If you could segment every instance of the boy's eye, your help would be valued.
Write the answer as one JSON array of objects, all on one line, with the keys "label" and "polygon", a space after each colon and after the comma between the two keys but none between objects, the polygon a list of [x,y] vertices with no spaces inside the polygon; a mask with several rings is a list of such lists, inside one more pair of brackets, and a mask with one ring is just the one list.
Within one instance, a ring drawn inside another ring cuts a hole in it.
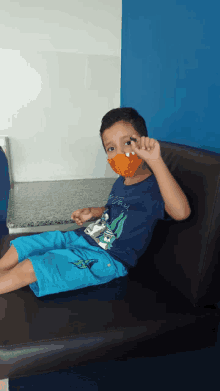
[{"label": "boy's eye", "polygon": [[[131,143],[130,139],[129,141],[125,142],[125,144],[129,142]],[[109,149],[113,148],[114,147],[110,147],[107,151],[109,151]],[[110,151],[110,152],[111,152],[112,151]]]}]

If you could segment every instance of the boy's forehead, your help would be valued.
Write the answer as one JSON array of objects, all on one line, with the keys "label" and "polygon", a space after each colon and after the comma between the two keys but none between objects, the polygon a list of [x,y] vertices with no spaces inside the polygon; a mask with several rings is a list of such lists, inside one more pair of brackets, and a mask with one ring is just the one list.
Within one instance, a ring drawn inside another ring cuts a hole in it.
[{"label": "boy's forehead", "polygon": [[136,133],[132,126],[124,125],[125,126],[120,125],[122,126],[115,126],[109,129],[106,129],[106,130],[103,135],[103,138],[104,142],[108,142],[116,135],[119,137],[123,137],[127,135],[131,135]]}]

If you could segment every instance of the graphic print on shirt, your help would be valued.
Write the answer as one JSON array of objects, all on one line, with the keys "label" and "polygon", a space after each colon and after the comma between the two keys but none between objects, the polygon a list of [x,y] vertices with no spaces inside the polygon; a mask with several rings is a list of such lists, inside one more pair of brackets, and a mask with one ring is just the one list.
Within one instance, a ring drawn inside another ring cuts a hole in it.
[{"label": "graphic print on shirt", "polygon": [[107,222],[109,219],[109,214],[105,210],[102,216],[102,217],[95,222],[91,224],[86,228],[84,232],[94,239],[98,245],[104,249],[105,250],[107,250],[111,248],[114,241],[120,237],[123,230],[124,223],[127,218],[127,217],[123,212],[109,224]]}]

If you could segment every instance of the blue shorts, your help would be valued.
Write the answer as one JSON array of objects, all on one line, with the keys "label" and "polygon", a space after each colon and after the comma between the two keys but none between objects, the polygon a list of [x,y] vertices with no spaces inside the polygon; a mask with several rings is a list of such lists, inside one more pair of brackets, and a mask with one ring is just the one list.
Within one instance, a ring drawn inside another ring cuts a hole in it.
[{"label": "blue shorts", "polygon": [[123,264],[110,256],[105,250],[100,247],[90,245],[83,236],[79,236],[73,231],[64,232],[58,231],[45,232],[35,235],[19,237],[9,242],[17,249],[19,263],[28,258],[32,263],[37,281],[28,285],[37,297],[68,291],[79,289],[90,286],[104,284],[114,279],[127,275],[128,271]]}]

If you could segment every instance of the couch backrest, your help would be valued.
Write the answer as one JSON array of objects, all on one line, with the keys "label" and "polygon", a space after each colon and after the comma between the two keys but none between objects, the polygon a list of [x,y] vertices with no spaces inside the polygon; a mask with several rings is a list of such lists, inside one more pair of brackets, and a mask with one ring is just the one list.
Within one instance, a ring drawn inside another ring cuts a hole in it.
[{"label": "couch backrest", "polygon": [[[178,144],[159,141],[161,148],[161,154],[165,163],[187,197],[191,208],[191,214],[189,218],[183,221],[173,221],[169,222],[159,221],[156,227],[150,244],[137,266],[138,280],[144,283],[146,278],[155,278],[155,274],[148,275],[152,272],[152,263],[159,277],[162,276],[168,286],[177,288],[195,307],[213,304],[220,301],[220,273],[219,269],[220,239],[220,207],[219,190],[220,168],[220,154],[206,150]],[[151,287],[155,285],[155,290],[164,289],[164,285],[157,284],[156,278]]]}]

